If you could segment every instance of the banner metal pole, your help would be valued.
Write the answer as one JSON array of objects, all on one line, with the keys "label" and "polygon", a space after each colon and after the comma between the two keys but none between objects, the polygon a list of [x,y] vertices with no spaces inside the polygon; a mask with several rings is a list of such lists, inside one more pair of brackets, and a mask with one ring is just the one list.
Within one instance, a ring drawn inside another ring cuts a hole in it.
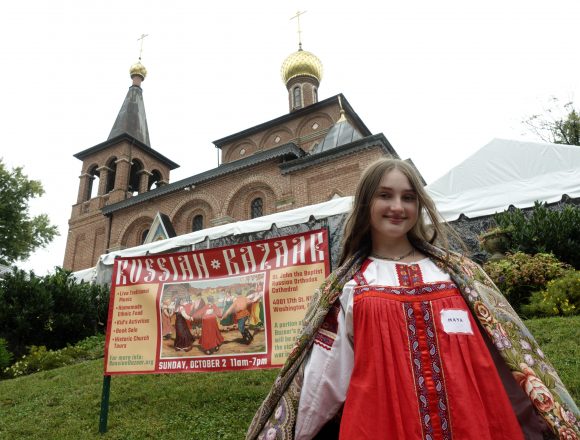
[{"label": "banner metal pole", "polygon": [[101,407],[99,423],[99,431],[102,435],[107,432],[107,425],[109,405],[110,387],[111,379],[111,375],[104,375],[103,380]]}]

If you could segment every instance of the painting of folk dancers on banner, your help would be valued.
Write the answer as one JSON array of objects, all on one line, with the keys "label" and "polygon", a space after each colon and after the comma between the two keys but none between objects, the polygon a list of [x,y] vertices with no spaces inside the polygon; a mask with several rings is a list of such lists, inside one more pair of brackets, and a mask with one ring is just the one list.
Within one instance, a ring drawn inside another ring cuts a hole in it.
[{"label": "painting of folk dancers on banner", "polygon": [[164,284],[160,301],[161,343],[160,358],[237,354],[265,353],[267,349],[265,328],[264,305],[265,273],[182,283]]}]

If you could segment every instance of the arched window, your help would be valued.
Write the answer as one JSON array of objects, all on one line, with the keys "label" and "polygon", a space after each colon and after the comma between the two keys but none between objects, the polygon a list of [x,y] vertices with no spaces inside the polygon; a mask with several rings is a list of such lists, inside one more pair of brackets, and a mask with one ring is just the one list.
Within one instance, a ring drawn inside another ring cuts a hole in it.
[{"label": "arched window", "polygon": [[192,221],[192,230],[193,232],[198,231],[203,229],[203,216],[201,215],[195,215]]},{"label": "arched window", "polygon": [[318,102],[317,89],[316,87],[313,87],[313,101],[314,103]]},{"label": "arched window", "polygon": [[152,175],[149,176],[148,186],[148,190],[151,190],[154,184],[159,187],[159,182],[162,179],[161,174],[158,170],[153,170]]},{"label": "arched window", "polygon": [[293,90],[293,108],[301,108],[302,106],[302,101],[301,90],[299,86],[295,86]]},{"label": "arched window", "polygon": [[146,239],[149,232],[149,229],[146,229],[142,232],[141,237],[141,242],[139,243],[143,244],[145,242],[145,238]]},{"label": "arched window", "polygon": [[141,176],[141,172],[144,168],[142,163],[138,160],[134,159],[131,166],[129,186],[128,191],[134,195],[138,194],[139,190],[139,181]]},{"label": "arched window", "polygon": [[116,162],[116,158],[111,158],[106,165],[109,170],[107,174],[107,176],[106,193],[107,193],[111,192],[114,188],[116,175],[116,170],[117,166]]},{"label": "arched window", "polygon": [[263,215],[263,202],[262,198],[255,198],[251,203],[251,218],[255,218],[260,217]]},{"label": "arched window", "polygon": [[90,168],[88,173],[89,175],[86,194],[85,200],[89,200],[93,198],[97,197],[98,193],[99,185],[99,179],[100,175],[96,165]]}]

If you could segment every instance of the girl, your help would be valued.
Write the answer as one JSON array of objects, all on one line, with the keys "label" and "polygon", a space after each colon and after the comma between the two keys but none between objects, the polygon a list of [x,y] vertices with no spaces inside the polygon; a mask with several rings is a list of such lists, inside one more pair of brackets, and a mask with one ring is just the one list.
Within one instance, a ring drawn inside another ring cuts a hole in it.
[{"label": "girl", "polygon": [[[383,159],[370,166],[363,175],[356,192],[353,209],[347,221],[340,265],[315,294],[305,318],[303,332],[248,431],[247,439],[262,438],[266,434],[281,439],[331,438],[326,423],[341,413],[339,439],[501,439],[580,438],[579,412],[551,365],[546,359],[529,332],[483,271],[471,261],[448,250],[447,232],[413,168],[401,160]],[[436,238],[444,249],[433,246]]]}]

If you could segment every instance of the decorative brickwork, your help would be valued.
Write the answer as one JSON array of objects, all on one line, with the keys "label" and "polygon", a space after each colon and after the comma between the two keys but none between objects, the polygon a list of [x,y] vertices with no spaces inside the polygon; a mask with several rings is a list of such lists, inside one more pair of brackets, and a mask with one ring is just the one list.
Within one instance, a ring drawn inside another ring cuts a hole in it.
[{"label": "decorative brickwork", "polygon": [[[276,147],[292,141],[305,151],[310,151],[313,145],[322,139],[329,129],[340,116],[340,108],[337,100],[320,104],[315,111],[307,112],[305,108],[300,113],[295,113],[296,117],[288,119],[278,118],[282,119],[278,124],[276,119],[215,142],[214,143],[222,149],[221,159],[224,164],[247,156],[249,152],[261,151]],[[242,148],[248,150],[245,155],[238,154]]]},{"label": "decorative brickwork", "polygon": [[276,127],[264,133],[258,145],[260,150],[263,150],[270,147],[275,146],[282,145],[286,143],[291,142],[294,136],[290,129],[284,126],[280,127]]},{"label": "decorative brickwork", "polygon": [[211,195],[210,202],[206,201],[208,197],[204,197],[200,194],[195,194],[198,196],[192,200],[182,201],[177,208],[168,214],[172,222],[173,227],[178,235],[186,234],[192,231],[193,220],[196,215],[202,215],[204,228],[208,226],[210,220],[214,218],[218,205],[218,201]]}]

